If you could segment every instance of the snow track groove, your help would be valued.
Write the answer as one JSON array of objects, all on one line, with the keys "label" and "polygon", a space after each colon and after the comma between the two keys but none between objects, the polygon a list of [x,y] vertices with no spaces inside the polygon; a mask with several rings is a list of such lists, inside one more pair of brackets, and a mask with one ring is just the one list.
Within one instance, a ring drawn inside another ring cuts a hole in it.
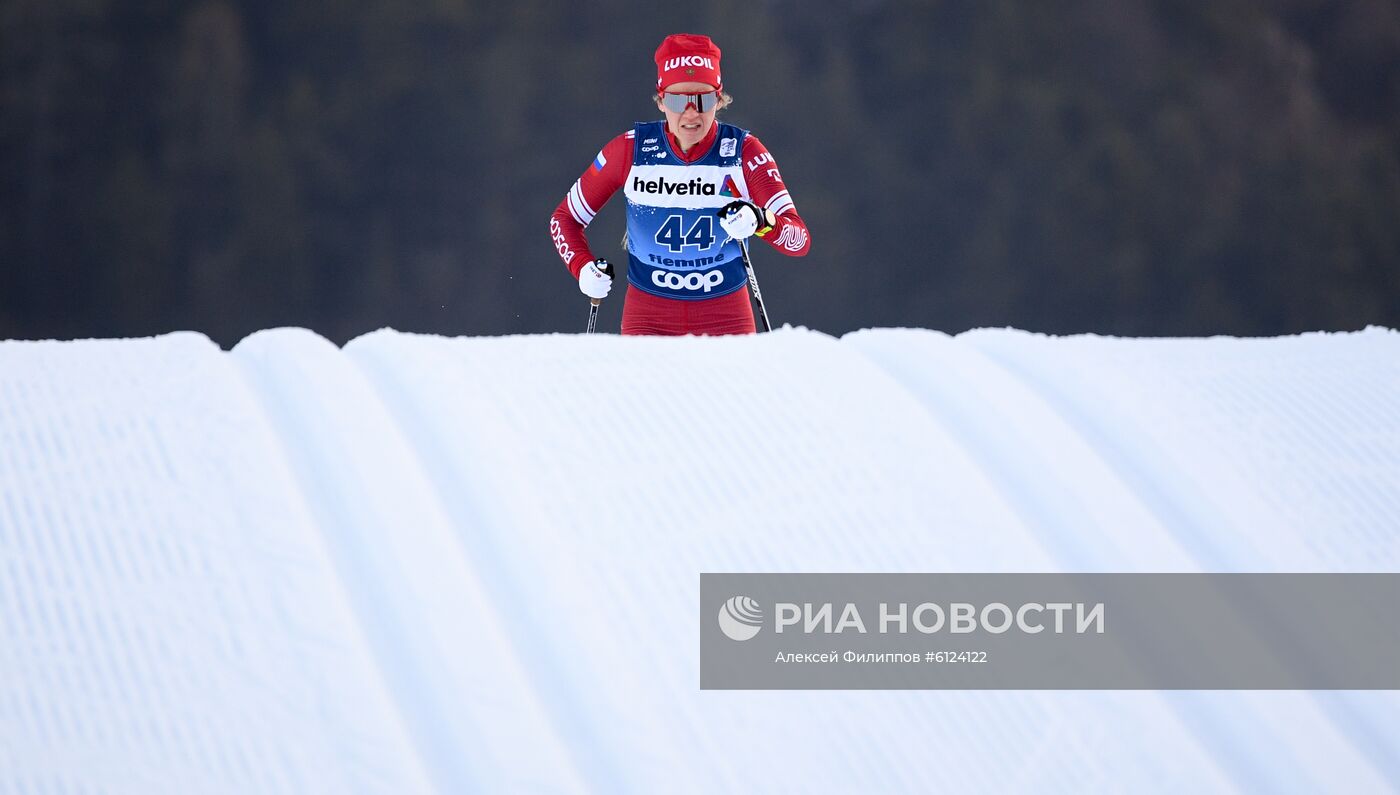
[{"label": "snow track groove", "polygon": [[426,784],[358,631],[271,429],[238,372],[220,350],[201,335],[183,333],[148,340],[0,343],[0,499],[0,519],[0,789],[47,791],[285,792],[422,789]]},{"label": "snow track groove", "polygon": [[101,788],[123,791],[792,791],[1061,790],[1195,791],[1400,788],[1400,702],[1393,693],[915,692],[700,692],[696,641],[700,571],[1396,571],[1400,553],[1400,334],[1383,330],[1262,340],[1118,340],[986,330],[951,337],[922,330],[872,330],[835,338],[798,328],[747,338],[669,340],[571,336],[452,339],[379,331],[337,348],[311,332],[284,328],[253,335],[226,354],[195,333],[128,341],[0,344],[0,791]]},{"label": "snow track groove", "polygon": [[[979,330],[957,338],[979,349],[1027,381],[1068,419],[1166,520],[1205,571],[1394,571],[1400,549],[1400,522],[1393,517],[1400,481],[1400,405],[1400,333],[1375,328],[1353,334],[1313,334],[1273,340],[1125,340],[1095,337],[1051,338],[1011,331]],[[1392,787],[1400,787],[1396,755],[1380,751],[1379,737],[1400,738],[1400,698],[1384,692],[1354,695],[1339,693],[1281,693],[1266,702],[1257,694],[1168,694],[1203,734],[1214,735],[1213,747],[1230,748],[1246,732],[1280,732],[1290,749],[1279,766],[1239,770],[1235,776],[1289,787],[1310,779],[1323,786],[1338,754],[1353,758],[1359,786],[1382,774]],[[1293,712],[1294,719],[1265,721],[1259,729],[1244,715]],[[1229,751],[1219,757],[1237,769],[1257,754]],[[1297,733],[1291,726],[1301,720],[1320,730]],[[1296,702],[1292,709],[1280,709],[1280,702]],[[1373,410],[1390,402],[1391,412]]]},{"label": "snow track groove", "polygon": [[[1149,512],[1074,425],[1032,388],[962,339],[920,330],[874,330],[847,335],[842,341],[859,349],[903,381],[961,439],[1016,511],[1035,527],[1037,537],[1056,546],[1056,563],[1064,571],[1200,571],[1202,564],[1179,547],[1156,516]],[[1146,708],[1159,712],[1156,721],[1185,720],[1199,739],[1198,749],[1213,756],[1238,787],[1266,782],[1273,788],[1311,779],[1308,771],[1295,765],[1292,757],[1258,765],[1258,749],[1282,742],[1267,725],[1243,730],[1234,694],[1208,695],[1196,700],[1190,710],[1180,709],[1182,702],[1168,694]],[[1123,543],[1122,528],[1133,528],[1131,543]]]},{"label": "snow track groove", "polygon": [[567,753],[544,718],[540,701],[519,675],[520,661],[501,630],[502,607],[487,599],[463,540],[475,526],[457,527],[448,517],[418,457],[362,372],[330,342],[301,329],[282,329],[254,334],[235,347],[233,355],[257,385],[276,427],[291,444],[299,485],[314,505],[318,525],[327,538],[383,670],[441,791],[541,790],[556,786],[577,787]]}]

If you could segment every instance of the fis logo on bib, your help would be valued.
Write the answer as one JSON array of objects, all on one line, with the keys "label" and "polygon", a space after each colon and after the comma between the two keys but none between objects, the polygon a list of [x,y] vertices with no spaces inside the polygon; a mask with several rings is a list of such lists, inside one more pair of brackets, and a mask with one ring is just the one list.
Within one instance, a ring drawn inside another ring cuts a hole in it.
[{"label": "fis logo on bib", "polygon": [[632,189],[638,193],[664,195],[682,195],[713,196],[717,194],[716,186],[697,177],[686,182],[678,182],[670,181],[662,177],[655,179],[645,180],[640,177],[633,177]]},{"label": "fis logo on bib", "polygon": [[733,138],[725,138],[721,140],[720,151],[720,157],[732,157],[736,153],[737,143],[737,139]]},{"label": "fis logo on bib", "polygon": [[724,275],[718,268],[704,273],[694,272],[683,275],[679,273],[660,270],[653,271],[652,280],[655,286],[671,290],[700,290],[706,294],[724,282]]}]

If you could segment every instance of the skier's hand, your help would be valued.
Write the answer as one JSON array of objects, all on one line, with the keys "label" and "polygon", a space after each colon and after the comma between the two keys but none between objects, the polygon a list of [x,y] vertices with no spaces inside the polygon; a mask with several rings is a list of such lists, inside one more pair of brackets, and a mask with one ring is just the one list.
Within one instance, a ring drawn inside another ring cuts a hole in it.
[{"label": "skier's hand", "polygon": [[600,258],[586,264],[581,271],[579,277],[579,289],[591,299],[600,300],[608,296],[612,286],[612,278],[613,270],[611,265],[607,260]]},{"label": "skier's hand", "polygon": [[749,202],[740,199],[730,202],[717,212],[720,224],[727,235],[734,240],[743,240],[753,235],[760,229],[772,229],[774,219],[770,219],[768,212]]}]

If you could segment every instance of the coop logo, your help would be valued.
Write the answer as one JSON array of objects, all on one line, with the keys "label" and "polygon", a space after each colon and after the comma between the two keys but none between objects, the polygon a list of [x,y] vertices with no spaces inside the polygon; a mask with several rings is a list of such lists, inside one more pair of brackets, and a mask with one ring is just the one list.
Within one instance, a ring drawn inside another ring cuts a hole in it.
[{"label": "coop logo", "polygon": [[669,181],[663,177],[646,181],[640,177],[633,177],[632,189],[639,193],[665,195],[692,195],[715,196],[717,192],[716,185],[697,177],[686,182]]},{"label": "coop logo", "polygon": [[762,609],[754,599],[744,596],[735,596],[727,600],[721,607],[718,614],[718,621],[721,631],[730,639],[736,641],[745,641],[751,639],[759,632],[763,619]]},{"label": "coop logo", "polygon": [[683,275],[679,273],[659,270],[654,271],[652,277],[653,284],[659,287],[674,290],[702,290],[705,294],[724,282],[724,275],[720,270],[716,269],[703,273],[693,272]]},{"label": "coop logo", "polygon": [[707,57],[691,55],[692,56],[682,56],[669,59],[664,64],[663,71],[669,71],[683,66],[690,67],[701,67],[712,70],[715,68],[711,59]]}]

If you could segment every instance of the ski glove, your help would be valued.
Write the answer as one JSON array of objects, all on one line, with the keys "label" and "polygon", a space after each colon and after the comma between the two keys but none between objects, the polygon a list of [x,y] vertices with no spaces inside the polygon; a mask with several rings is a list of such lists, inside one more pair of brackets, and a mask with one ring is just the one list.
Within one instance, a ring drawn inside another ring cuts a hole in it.
[{"label": "ski glove", "polygon": [[600,300],[606,297],[611,290],[613,269],[611,265],[607,260],[600,258],[586,264],[581,271],[579,277],[579,288],[584,294],[593,299]]},{"label": "ski glove", "polygon": [[757,233],[761,237],[772,229],[773,225],[769,221],[766,211],[749,202],[742,200],[734,200],[719,210],[717,214],[720,220],[720,225],[729,237],[735,240],[743,240]]}]

